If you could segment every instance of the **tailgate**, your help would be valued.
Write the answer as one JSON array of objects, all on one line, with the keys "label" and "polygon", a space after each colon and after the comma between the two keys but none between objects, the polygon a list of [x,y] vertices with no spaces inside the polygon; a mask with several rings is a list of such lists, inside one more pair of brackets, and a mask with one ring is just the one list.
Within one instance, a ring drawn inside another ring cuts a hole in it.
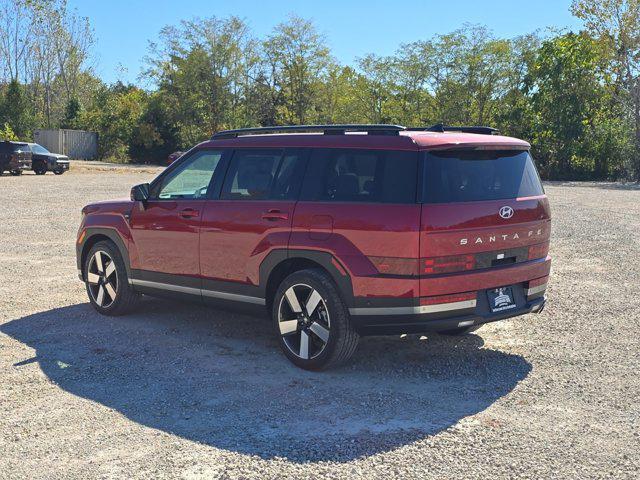
[{"label": "tailgate", "polygon": [[550,235],[550,213],[549,204],[529,153],[522,151],[447,151],[426,154],[420,236],[420,254],[422,265],[420,295],[425,296],[479,290],[507,285],[547,275],[549,266],[546,260]]}]

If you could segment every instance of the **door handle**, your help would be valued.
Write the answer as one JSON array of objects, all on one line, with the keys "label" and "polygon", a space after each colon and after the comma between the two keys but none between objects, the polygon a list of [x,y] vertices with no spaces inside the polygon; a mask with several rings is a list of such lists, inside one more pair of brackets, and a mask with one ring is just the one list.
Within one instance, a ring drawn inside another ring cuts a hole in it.
[{"label": "door handle", "polygon": [[179,215],[184,218],[191,218],[198,217],[199,215],[199,211],[191,208],[185,208],[179,212]]},{"label": "door handle", "polygon": [[289,219],[288,218],[288,213],[275,209],[271,209],[262,214],[262,219],[270,221],[285,220]]}]

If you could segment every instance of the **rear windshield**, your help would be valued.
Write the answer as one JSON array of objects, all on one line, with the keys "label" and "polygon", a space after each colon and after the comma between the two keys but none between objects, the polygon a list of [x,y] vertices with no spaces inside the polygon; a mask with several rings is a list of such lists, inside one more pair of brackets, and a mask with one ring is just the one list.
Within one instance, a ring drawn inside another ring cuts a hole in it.
[{"label": "rear windshield", "polygon": [[526,151],[486,150],[452,150],[426,152],[423,187],[423,202],[428,203],[445,203],[508,199],[539,195],[544,193],[538,174],[530,154]]}]

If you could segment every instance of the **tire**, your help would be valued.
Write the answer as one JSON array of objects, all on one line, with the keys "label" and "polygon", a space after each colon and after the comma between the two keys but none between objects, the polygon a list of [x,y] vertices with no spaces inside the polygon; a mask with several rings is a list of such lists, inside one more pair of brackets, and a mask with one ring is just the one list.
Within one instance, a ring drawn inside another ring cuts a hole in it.
[{"label": "tire", "polygon": [[57,169],[53,170],[53,172],[55,175],[61,175],[65,172],[64,171],[63,169]]},{"label": "tire", "polygon": [[11,170],[10,173],[13,176],[18,176],[22,175],[22,170],[18,169],[16,170]]},{"label": "tire", "polygon": [[46,174],[47,170],[47,166],[46,164],[42,162],[38,162],[33,166],[33,170],[36,175],[42,175]]},{"label": "tire", "polygon": [[454,329],[439,331],[437,333],[442,335],[451,336],[462,336],[474,332],[479,329],[483,325],[472,325],[472,326],[456,328]]},{"label": "tire", "polygon": [[91,304],[101,314],[111,316],[123,315],[133,310],[139,301],[140,295],[133,290],[129,284],[126,268],[120,252],[114,243],[110,241],[101,241],[92,247],[86,258],[83,271],[87,293]]},{"label": "tire", "polygon": [[[281,348],[291,362],[302,369],[317,371],[331,368],[347,361],[355,351],[360,336],[352,327],[348,309],[339,294],[336,286],[327,273],[319,269],[308,269],[295,272],[285,278],[278,288],[273,299],[272,314],[273,325]],[[307,304],[312,309],[310,315],[307,309]]]}]

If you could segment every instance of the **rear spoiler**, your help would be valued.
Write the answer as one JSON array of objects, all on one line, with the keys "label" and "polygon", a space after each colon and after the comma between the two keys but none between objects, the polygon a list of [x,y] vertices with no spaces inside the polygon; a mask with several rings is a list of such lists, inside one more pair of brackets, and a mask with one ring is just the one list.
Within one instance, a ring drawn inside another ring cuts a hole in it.
[{"label": "rear spoiler", "polygon": [[477,134],[486,135],[494,135],[499,133],[498,129],[486,126],[447,126],[441,123],[426,127],[418,127],[406,128],[410,131],[422,131],[443,133],[448,132],[456,132]]}]

